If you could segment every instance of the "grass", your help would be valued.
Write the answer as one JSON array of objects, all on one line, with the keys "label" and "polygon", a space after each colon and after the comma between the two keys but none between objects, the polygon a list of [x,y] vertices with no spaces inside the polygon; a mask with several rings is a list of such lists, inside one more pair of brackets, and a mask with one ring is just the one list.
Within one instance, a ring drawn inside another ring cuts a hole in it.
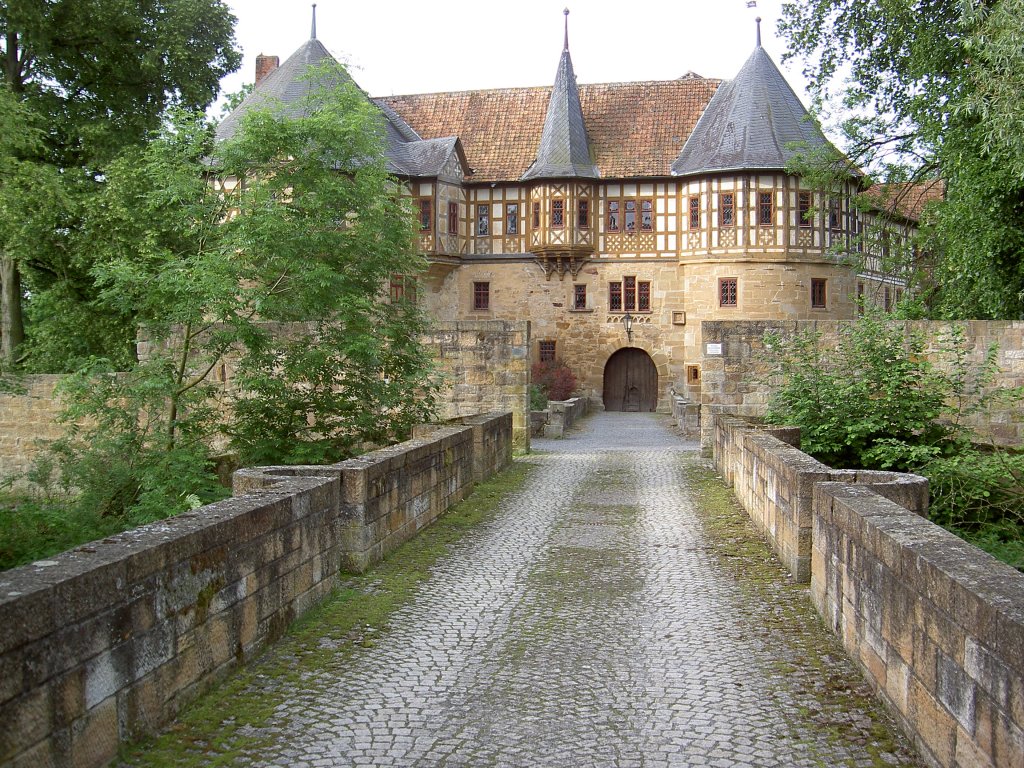
[{"label": "grass", "polygon": [[121,748],[121,759],[129,766],[210,766],[233,765],[247,757],[256,759],[262,746],[275,739],[275,711],[284,699],[284,688],[301,684],[304,679],[324,674],[344,663],[356,648],[374,646],[377,637],[387,629],[390,616],[414,597],[420,584],[429,579],[433,566],[470,530],[489,519],[505,496],[521,487],[535,465],[519,460],[509,469],[475,488],[472,494],[364,575],[350,577],[324,602],[293,624],[284,638],[255,663],[235,671],[227,680],[188,707],[163,735]]}]

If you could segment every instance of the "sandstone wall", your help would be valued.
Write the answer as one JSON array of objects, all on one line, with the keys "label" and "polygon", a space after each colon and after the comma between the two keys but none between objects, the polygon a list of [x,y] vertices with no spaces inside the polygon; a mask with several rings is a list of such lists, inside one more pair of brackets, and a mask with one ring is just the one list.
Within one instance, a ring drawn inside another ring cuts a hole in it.
[{"label": "sandstone wall", "polygon": [[13,393],[0,392],[0,481],[22,474],[31,469],[42,445],[61,436],[63,429],[56,421],[60,405],[54,394],[54,389],[63,377],[58,375],[33,375],[25,377],[18,382],[19,390]]},{"label": "sandstone wall", "polygon": [[438,417],[443,420],[490,411],[511,411],[513,420],[513,438],[516,449],[525,450],[529,449],[529,403],[530,361],[529,354],[531,327],[528,321],[479,321],[438,322],[423,341],[433,352],[444,377],[445,386],[440,395],[438,406]]},{"label": "sandstone wall", "polygon": [[729,416],[715,417],[715,461],[721,473],[735,486],[737,496],[796,576],[806,570],[816,608],[931,763],[940,766],[1024,766],[1024,575],[926,520],[918,509],[928,492],[912,477],[889,473],[836,473],[774,436]]},{"label": "sandstone wall", "polygon": [[290,622],[324,597],[337,583],[342,569],[360,570],[418,531],[470,491],[476,466],[488,474],[511,461],[511,414],[494,414],[466,426],[441,427],[428,436],[328,467],[282,467],[247,470],[238,474],[236,497],[0,574],[0,765],[21,768],[44,766],[99,768],[114,758],[119,743],[165,726],[182,707],[234,667],[259,653],[284,632]]},{"label": "sandstone wall", "polygon": [[[810,329],[820,333],[825,343],[835,340],[842,321],[791,321],[760,320],[756,321],[708,321],[703,323],[701,409],[702,443],[710,448],[713,432],[712,416],[716,411],[754,417],[764,415],[772,392],[771,367],[764,357],[764,334],[770,331],[786,337]],[[908,331],[922,331],[931,342],[930,359],[941,366],[944,362],[938,355],[934,342],[950,333],[954,325],[962,326],[967,343],[967,362],[972,370],[979,371],[991,344],[998,345],[997,363],[1001,371],[992,388],[1008,388],[1024,386],[1024,321],[971,321],[960,323],[918,321],[903,323]],[[1018,446],[1024,444],[1024,409],[1018,405],[999,407],[986,414],[979,414],[965,420],[981,440],[990,440],[999,445]]]}]

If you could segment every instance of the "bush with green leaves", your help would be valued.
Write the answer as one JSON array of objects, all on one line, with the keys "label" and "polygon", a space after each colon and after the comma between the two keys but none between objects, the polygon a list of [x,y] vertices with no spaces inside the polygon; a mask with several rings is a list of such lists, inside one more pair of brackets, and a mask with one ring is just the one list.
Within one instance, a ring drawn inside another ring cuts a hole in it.
[{"label": "bush with green leaves", "polygon": [[104,307],[135,316],[145,347],[140,362],[116,376],[108,362],[94,360],[63,388],[69,435],[55,445],[65,483],[81,492],[81,502],[106,514],[145,519],[171,514],[215,496],[209,448],[215,435],[228,436],[245,462],[280,463],[330,462],[346,458],[365,443],[383,443],[402,436],[431,413],[435,388],[431,357],[419,341],[427,320],[413,301],[387,299],[386,288],[397,274],[412,282],[425,265],[413,248],[413,214],[384,165],[380,114],[341,69],[331,66],[312,72],[308,100],[298,116],[269,108],[248,113],[235,137],[215,145],[205,116],[176,112],[145,147],[128,151],[108,170],[105,191],[86,217],[96,264],[93,271]]},{"label": "bush with green leaves", "polygon": [[857,321],[839,326],[838,339],[827,343],[818,332],[808,331],[786,339],[778,334],[766,334],[768,357],[774,366],[776,385],[766,417],[769,421],[801,427],[801,448],[823,462],[835,467],[913,471],[929,478],[931,519],[1024,570],[1024,455],[982,443],[984,436],[964,426],[966,416],[983,414],[996,402],[1020,402],[1021,390],[994,388],[997,349],[990,347],[981,366],[970,364],[963,328],[955,326],[942,338],[929,340],[919,331],[871,312]]}]

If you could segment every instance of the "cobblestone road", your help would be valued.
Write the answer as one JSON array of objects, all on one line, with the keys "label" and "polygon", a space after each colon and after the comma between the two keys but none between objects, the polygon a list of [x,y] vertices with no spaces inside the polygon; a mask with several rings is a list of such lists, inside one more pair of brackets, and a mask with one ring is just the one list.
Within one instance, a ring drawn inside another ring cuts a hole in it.
[{"label": "cobblestone road", "polygon": [[[397,613],[375,647],[359,650],[346,666],[316,674],[294,686],[276,712],[275,747],[244,764],[299,768],[327,766],[826,766],[917,765],[875,711],[830,711],[821,698],[821,679],[841,690],[860,685],[854,671],[834,653],[826,668],[804,669],[801,644],[766,628],[765,619],[780,611],[744,586],[706,543],[687,483],[687,464],[700,464],[693,444],[685,444],[654,414],[596,414],[564,441],[539,441],[538,468],[521,492],[506,500],[497,516],[467,535],[424,586],[420,598]],[[791,588],[781,599],[806,600],[805,592]]]}]

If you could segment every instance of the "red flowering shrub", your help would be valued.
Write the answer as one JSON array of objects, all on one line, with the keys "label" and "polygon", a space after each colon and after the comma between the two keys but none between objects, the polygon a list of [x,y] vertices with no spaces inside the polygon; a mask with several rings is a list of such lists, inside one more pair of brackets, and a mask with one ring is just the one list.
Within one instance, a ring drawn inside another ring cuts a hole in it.
[{"label": "red flowering shrub", "polygon": [[559,401],[569,399],[577,388],[577,380],[575,375],[563,361],[551,361],[541,363],[536,363],[532,366],[531,373],[532,382],[540,387],[549,400]]}]

